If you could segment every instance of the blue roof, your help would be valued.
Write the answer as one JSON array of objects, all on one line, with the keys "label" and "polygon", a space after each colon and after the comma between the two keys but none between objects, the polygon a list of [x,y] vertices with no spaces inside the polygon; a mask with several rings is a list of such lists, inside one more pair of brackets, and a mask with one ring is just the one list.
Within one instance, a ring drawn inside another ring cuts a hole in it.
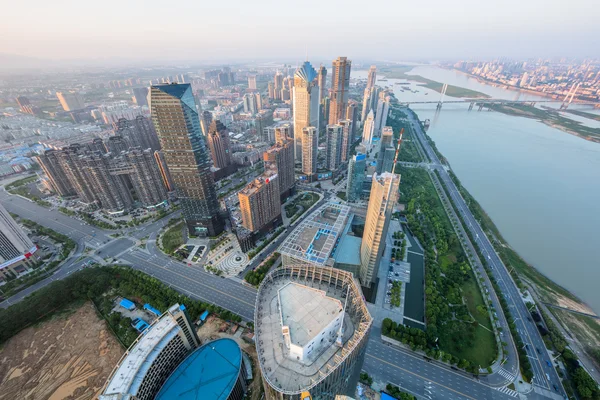
[{"label": "blue roof", "polygon": [[169,400],[173,399],[182,400],[223,400],[227,399],[235,384],[241,367],[242,356],[241,349],[235,341],[227,338],[223,338],[208,343],[197,349],[184,360],[170,376],[162,387],[155,399],[160,400]]},{"label": "blue roof", "polygon": [[207,310],[203,312],[200,317],[200,320],[204,321],[208,316],[209,315],[209,311]]},{"label": "blue roof", "polygon": [[380,400],[396,400],[396,398],[391,396],[388,394],[382,391],[381,393],[380,391],[381,396]]},{"label": "blue roof", "polygon": [[165,93],[177,98],[182,98],[185,92],[190,86],[190,84],[162,84],[152,86],[160,90]]},{"label": "blue roof", "polygon": [[120,305],[121,306],[127,309],[135,308],[135,304],[131,301],[125,298],[121,300]]},{"label": "blue roof", "polygon": [[139,331],[140,332],[146,329],[149,325],[145,321],[141,320],[135,325],[135,329]]},{"label": "blue roof", "polygon": [[160,311],[153,307],[148,303],[144,304],[143,308],[151,312],[157,316],[159,316],[161,315]]}]

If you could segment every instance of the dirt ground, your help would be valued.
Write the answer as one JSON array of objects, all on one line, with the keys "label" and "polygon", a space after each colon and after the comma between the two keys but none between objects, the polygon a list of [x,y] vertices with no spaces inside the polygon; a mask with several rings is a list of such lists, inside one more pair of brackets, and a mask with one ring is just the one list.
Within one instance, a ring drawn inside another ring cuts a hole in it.
[{"label": "dirt ground", "polygon": [[99,319],[91,303],[86,303],[73,313],[57,317],[38,326],[25,329],[7,342],[0,351],[0,399],[22,399],[81,400],[95,398],[124,351],[114,337],[107,329],[103,320]]},{"label": "dirt ground", "polygon": [[[234,340],[239,344],[243,351],[249,355],[252,361],[252,365],[253,379],[249,386],[249,390],[253,393],[250,397],[251,400],[259,400],[261,396],[262,381],[255,346],[242,339],[239,333],[236,335],[232,335],[229,330],[223,332],[219,332],[219,329],[223,327],[228,326],[226,322],[211,315],[207,319],[207,320],[197,331],[198,336],[202,343],[214,340],[220,338],[229,338]],[[244,330],[243,334],[247,334],[248,330]],[[239,329],[243,329],[241,326]]]}]

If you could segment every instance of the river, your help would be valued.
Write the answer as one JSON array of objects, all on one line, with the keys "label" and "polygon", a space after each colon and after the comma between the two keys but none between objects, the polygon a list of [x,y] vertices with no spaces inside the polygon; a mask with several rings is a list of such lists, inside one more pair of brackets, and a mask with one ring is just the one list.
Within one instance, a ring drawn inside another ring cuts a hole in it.
[{"label": "river", "polygon": [[[469,111],[465,104],[445,104],[440,112],[436,113],[435,104],[411,105],[422,120],[428,118],[432,121],[428,132],[463,184],[489,214],[505,239],[523,258],[541,272],[579,297],[600,314],[600,292],[598,286],[600,279],[600,144],[587,141],[548,126],[535,120],[486,111]],[[461,73],[430,66],[417,66],[410,73],[433,80],[482,92],[495,98],[537,100],[543,97],[484,84]],[[390,79],[378,85],[393,87],[396,97],[401,101],[438,101],[441,94],[409,82],[411,92],[393,83],[407,80]],[[365,71],[352,72],[353,78],[367,77]],[[596,122],[576,116],[571,117],[593,126]]]}]

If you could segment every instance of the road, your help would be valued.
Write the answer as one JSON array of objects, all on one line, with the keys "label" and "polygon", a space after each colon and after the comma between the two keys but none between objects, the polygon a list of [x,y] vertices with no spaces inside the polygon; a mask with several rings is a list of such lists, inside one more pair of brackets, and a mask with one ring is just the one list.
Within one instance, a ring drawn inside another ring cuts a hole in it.
[{"label": "road", "polygon": [[[155,243],[157,232],[141,227],[135,229],[134,238],[121,238],[113,239],[108,236],[110,232],[82,224],[77,220],[61,214],[57,211],[50,211],[21,199],[10,196],[11,200],[0,198],[10,211],[83,241],[92,240],[101,242],[96,248],[100,257],[111,257],[116,258],[136,269],[151,275],[178,291],[196,299],[213,303],[236,313],[246,320],[253,320],[256,294],[256,289],[241,284],[241,279],[225,279],[206,272],[200,267],[190,267],[165,255],[157,248]],[[426,361],[416,354],[384,344],[380,338],[380,327],[374,327],[370,336],[365,359],[364,368],[378,380],[394,383],[411,392],[421,399],[510,399],[516,397],[516,393],[505,388],[494,388],[489,386],[485,380],[479,381],[465,374]],[[82,266],[86,258],[60,270],[53,278],[59,280]],[[21,296],[17,295],[7,300],[12,303],[54,280],[50,279],[37,284]],[[149,236],[145,249],[137,248],[133,239]],[[286,231],[271,245],[274,250],[287,235]],[[159,221],[151,224],[156,231],[166,221]],[[527,396],[531,399],[542,398],[533,393]]]},{"label": "road", "polygon": [[433,168],[437,171],[453,202],[457,211],[461,216],[467,228],[471,233],[491,269],[493,274],[515,320],[516,328],[520,335],[531,363],[534,376],[533,381],[534,390],[542,394],[548,395],[555,392],[562,396],[566,396],[559,377],[555,369],[552,365],[552,360],[538,331],[520,295],[518,288],[476,219],[475,219],[451,178],[427,140],[420,124],[413,113],[409,112],[408,114],[419,142],[433,164]]}]

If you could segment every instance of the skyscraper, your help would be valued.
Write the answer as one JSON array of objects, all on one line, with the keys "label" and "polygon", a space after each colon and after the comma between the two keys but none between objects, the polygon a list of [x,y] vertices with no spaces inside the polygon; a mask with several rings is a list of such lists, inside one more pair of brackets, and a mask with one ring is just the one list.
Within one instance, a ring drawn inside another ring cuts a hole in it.
[{"label": "skyscraper", "polygon": [[275,99],[275,93],[274,82],[268,82],[267,91],[268,91],[268,95],[270,99]]},{"label": "skyscraper", "polygon": [[274,99],[277,100],[282,100],[282,96],[283,82],[283,74],[281,74],[278,70],[274,77]]},{"label": "skyscraper", "polygon": [[14,276],[30,268],[31,261],[35,261],[39,258],[35,255],[37,248],[10,215],[6,209],[0,203],[0,280],[5,280],[9,276]]},{"label": "skyscraper", "polygon": [[371,90],[370,89],[375,86],[376,80],[376,66],[374,65],[372,65],[369,70],[366,88],[367,89]]},{"label": "skyscraper", "polygon": [[258,109],[257,101],[256,100],[256,96],[252,93],[246,93],[243,98],[243,105],[244,111],[245,113],[249,113],[253,115],[257,113]]},{"label": "skyscraper", "polygon": [[137,198],[143,207],[152,207],[160,204],[167,200],[167,193],[159,167],[154,157],[154,152],[148,148],[146,149],[132,148],[124,156],[127,160],[129,168],[129,178],[131,182]]},{"label": "skyscraper", "polygon": [[349,100],[348,105],[346,109],[346,119],[351,121],[352,123],[352,127],[351,136],[352,140],[353,140],[356,134],[358,118],[358,104],[357,102],[353,100]]},{"label": "skyscraper", "polygon": [[327,97],[327,90],[326,86],[327,76],[327,70],[325,66],[321,65],[320,66],[318,72],[318,83],[320,95],[319,96],[320,101],[326,97]]},{"label": "skyscraper", "polygon": [[273,146],[263,154],[265,168],[275,168],[278,175],[280,194],[280,200],[284,200],[292,194],[295,183],[294,160],[294,143],[291,138],[283,137],[277,141],[275,145]]},{"label": "skyscraper", "polygon": [[294,135],[293,132],[293,127],[289,124],[285,123],[287,124],[282,124],[275,127],[274,130],[274,138],[276,143],[279,143],[288,140],[288,139],[293,140]]},{"label": "skyscraper", "polygon": [[375,116],[375,120],[373,136],[380,137],[381,135],[381,130],[387,123],[387,117],[388,119],[390,101],[391,97],[388,95],[387,91],[379,92],[379,98],[377,106],[377,110]]},{"label": "skyscraper", "polygon": [[129,174],[129,166],[126,162],[121,166],[117,166],[116,162],[123,159],[119,157],[118,159],[112,159],[110,154],[89,153],[83,157],[83,164],[87,171],[90,180],[86,182],[92,188],[102,207],[110,212],[120,212],[131,209],[133,204],[133,199],[123,176]]},{"label": "skyscraper", "polygon": [[334,125],[328,125],[326,129],[326,141],[327,145],[326,156],[326,164],[327,168],[331,171],[336,171],[339,167],[341,163],[342,148],[343,140],[343,130],[341,125],[338,124]]},{"label": "skyscraper", "polygon": [[214,166],[219,169],[228,167],[231,163],[231,149],[229,137],[229,132],[225,125],[218,120],[214,120],[211,124],[207,136],[207,140]]},{"label": "skyscraper", "polygon": [[363,102],[363,106],[361,118],[361,123],[362,121],[363,125],[370,110],[376,111],[378,98],[380,90],[379,86],[375,86],[369,89],[365,89],[364,94]]},{"label": "skyscraper", "polygon": [[353,125],[352,121],[348,120],[342,120],[338,122],[342,129],[342,143],[340,153],[340,158],[343,163],[347,162],[350,155],[350,151],[353,141],[352,130],[353,132]]},{"label": "skyscraper", "polygon": [[139,115],[133,120],[129,120],[122,118],[118,120],[115,135],[121,136],[126,140],[129,147],[139,147],[142,149],[152,148],[152,151],[160,150],[160,144],[154,127],[151,121],[144,116]]},{"label": "skyscraper", "polygon": [[[256,345],[266,400],[297,400],[304,398],[303,391],[309,391],[313,399],[333,400],[337,394],[350,395],[354,394],[373,320],[367,308],[363,295],[354,278],[352,273],[332,267],[298,263],[273,269],[262,282],[258,290],[254,323],[256,327]],[[308,234],[312,238],[317,230],[322,238],[332,227],[316,221]]]},{"label": "skyscraper", "polygon": [[362,142],[365,146],[369,147],[372,143],[374,131],[374,118],[375,120],[374,114],[372,109],[367,116],[365,123],[364,121],[363,131]]},{"label": "skyscraper", "polygon": [[43,155],[37,156],[36,160],[48,178],[54,192],[60,196],[64,197],[68,197],[76,195],[75,189],[69,180],[59,161],[59,151],[50,149],[52,150],[46,150]]},{"label": "skyscraper", "polygon": [[202,133],[206,136],[208,133],[209,128],[211,125],[213,119],[212,114],[211,112],[207,111],[203,111],[201,115],[201,125]]},{"label": "skyscraper", "polygon": [[348,98],[349,86],[351,67],[351,62],[345,57],[338,57],[332,64],[332,78],[329,117],[329,124],[336,124],[339,120],[344,119],[345,115]]},{"label": "skyscraper", "polygon": [[[376,171],[380,175],[384,170],[383,168],[386,155],[386,149],[391,148],[393,149],[393,129],[389,126],[383,127],[381,138],[379,143],[380,145],[377,158]],[[392,151],[392,158],[394,154],[394,151]],[[391,171],[386,172],[392,172]]]},{"label": "skyscraper", "polygon": [[347,202],[354,202],[361,199],[363,190],[363,183],[365,178],[366,164],[366,155],[358,152],[356,155],[352,156],[348,164],[348,173],[346,193]]},{"label": "skyscraper", "polygon": [[115,135],[116,136],[111,136],[104,142],[107,152],[111,152],[115,155],[117,155],[128,150],[130,146],[128,142],[121,136]]},{"label": "skyscraper", "polygon": [[309,181],[311,181],[317,169],[318,145],[318,129],[312,126],[302,129],[302,172],[307,176]]},{"label": "skyscraper", "polygon": [[67,148],[63,148],[63,150],[57,153],[58,162],[79,198],[80,201],[85,204],[91,205],[97,202],[97,198],[90,184],[91,180],[84,165],[82,158],[84,156],[81,150],[81,146],[77,144],[73,144]]},{"label": "skyscraper", "polygon": [[183,215],[191,235],[200,235],[215,236],[222,232],[224,228],[223,222],[220,216],[220,208],[210,168],[211,164],[209,152],[200,128],[200,123],[190,84],[169,84],[152,86],[150,92],[150,108],[153,122],[161,144],[169,170],[176,187],[178,197],[182,206]]},{"label": "skyscraper", "polygon": [[252,90],[257,90],[257,78],[255,74],[251,74],[253,75],[248,75],[248,88]]},{"label": "skyscraper", "polygon": [[267,226],[281,215],[280,196],[279,179],[275,168],[266,168],[263,174],[252,181],[237,193],[240,205],[240,212],[242,216],[242,225],[247,229],[253,232],[259,231]]},{"label": "skyscraper", "polygon": [[139,106],[146,106],[148,105],[147,98],[148,92],[148,88],[146,87],[141,87],[139,88],[133,88],[133,99],[135,103]]},{"label": "skyscraper", "polygon": [[85,107],[85,105],[82,97],[77,93],[60,92],[56,92],[56,95],[64,111],[71,111],[81,109]]},{"label": "skyscraper", "polygon": [[393,173],[383,173],[379,176],[376,172],[373,176],[363,236],[360,251],[361,264],[359,274],[359,278],[363,286],[370,287],[377,275],[377,271],[385,245],[385,240],[392,212],[397,200],[400,176]]},{"label": "skyscraper", "polygon": [[304,128],[310,126],[319,127],[319,89],[317,85],[317,73],[310,63],[306,60],[296,71],[294,76],[293,99],[294,126],[295,138],[295,156],[297,160],[302,160],[302,138],[301,133]]}]

